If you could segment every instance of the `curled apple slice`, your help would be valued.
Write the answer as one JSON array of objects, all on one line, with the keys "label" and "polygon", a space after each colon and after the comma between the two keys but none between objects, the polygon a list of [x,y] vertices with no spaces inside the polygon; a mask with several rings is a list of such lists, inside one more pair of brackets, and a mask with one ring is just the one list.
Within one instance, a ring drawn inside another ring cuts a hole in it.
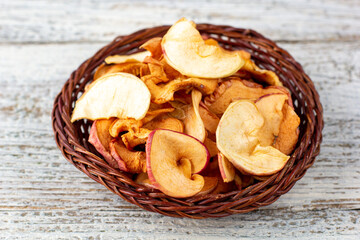
[{"label": "curled apple slice", "polygon": [[246,71],[250,73],[251,77],[260,82],[262,82],[271,85],[278,86],[282,86],[282,84],[279,80],[278,76],[272,71],[264,69],[260,69],[254,62],[249,59],[250,60],[246,60],[245,64],[243,65],[241,69],[242,71]]},{"label": "curled apple slice", "polygon": [[[190,136],[169,130],[155,130],[150,133],[146,146],[146,150],[147,172],[150,180],[153,185],[169,196],[182,198],[192,196],[200,192],[204,185],[204,179],[201,175],[196,174],[205,168],[209,160],[209,155],[207,150],[201,142]],[[188,166],[190,161],[191,167]]]},{"label": "curled apple slice", "polygon": [[109,147],[112,156],[118,163],[120,169],[127,172],[133,173],[137,173],[146,172],[146,156],[145,152],[128,150],[123,143],[122,140],[117,140],[115,139],[110,142]]},{"label": "curled apple slice", "polygon": [[209,78],[222,78],[234,74],[243,66],[245,62],[240,51],[228,51],[220,47],[214,40],[205,42],[196,28],[194,23],[183,18],[174,24],[168,31],[163,38],[161,44],[166,61],[175,69],[184,75],[192,77]]},{"label": "curled apple slice", "polygon": [[143,173],[139,173],[136,177],[135,182],[141,185],[143,185],[149,188],[154,189],[155,189],[155,186],[152,185],[151,182],[148,177],[147,173],[141,172]]},{"label": "curled apple slice", "polygon": [[204,142],[206,136],[206,132],[203,121],[200,116],[199,109],[199,104],[201,100],[202,94],[198,91],[194,89],[191,93],[192,99],[192,106],[188,106],[187,111],[186,109],[185,119],[183,120],[184,124],[184,132],[189,135],[194,137],[199,140],[199,141]]},{"label": "curled apple slice", "polygon": [[129,55],[117,55],[109,56],[106,58],[105,59],[106,64],[116,64],[128,62],[143,62],[144,58],[148,56],[151,56],[151,53],[148,51],[142,51],[144,52],[140,52]]},{"label": "curled apple slice", "polygon": [[235,174],[235,169],[231,162],[221,153],[218,153],[218,157],[219,167],[222,178],[224,182],[230,182],[234,180]]},{"label": "curled apple slice", "polygon": [[201,102],[200,101],[199,113],[204,124],[206,131],[207,129],[210,133],[215,134],[216,130],[217,127],[220,119],[213,113]]},{"label": "curled apple slice", "polygon": [[156,119],[145,124],[143,127],[150,130],[161,129],[166,129],[178,132],[182,132],[184,131],[184,127],[182,122],[180,120],[173,118],[169,117],[165,117],[167,118]]},{"label": "curled apple slice", "polygon": [[275,137],[279,135],[280,125],[283,119],[283,114],[282,110],[285,102],[289,97],[285,94],[277,93],[273,94],[265,95],[256,100],[255,104],[259,111],[265,119],[264,125],[259,132],[259,141],[262,146],[268,146],[273,145]]},{"label": "curled apple slice", "polygon": [[133,118],[137,120],[142,119],[146,114],[149,108],[151,95],[147,87],[140,79],[133,75],[125,73],[113,73],[105,76],[93,82],[88,89],[76,102],[72,115],[71,121],[73,122],[80,119],[88,119],[92,120],[101,119],[108,119],[111,117],[115,117],[124,119],[127,118]]},{"label": "curled apple slice", "polygon": [[122,72],[128,73],[136,76],[140,76],[141,77],[150,73],[149,67],[146,64],[142,63],[134,62],[130,62],[132,63],[125,63],[110,65],[103,64],[98,67],[94,75],[94,80],[98,79],[108,74]]},{"label": "curled apple slice", "polygon": [[159,60],[162,54],[162,50],[161,45],[162,38],[160,37],[156,37],[149,40],[139,47],[151,52],[151,57],[152,57],[155,59]]},{"label": "curled apple slice", "polygon": [[259,133],[264,124],[264,118],[259,111],[253,102],[248,100],[239,100],[229,105],[229,106],[221,118],[216,132],[217,146],[221,153],[223,153],[236,168],[244,172],[256,175],[270,175],[279,171],[284,167],[289,157],[272,146],[261,146],[259,143]]},{"label": "curled apple slice", "polygon": [[98,120],[94,121],[91,127],[89,138],[88,140],[105,159],[109,164],[110,166],[114,168],[118,168],[118,164],[117,163],[113,158],[110,153],[109,145],[112,139],[113,139],[109,133],[109,129],[111,125],[115,119],[111,117],[111,119]]},{"label": "curled apple slice", "polygon": [[237,78],[232,78],[232,79],[224,82],[220,84],[218,88],[211,95],[204,98],[204,103],[209,109],[209,110],[215,114],[223,114],[231,102],[237,100],[242,99],[246,99],[255,100],[264,95],[275,93],[284,93],[284,90],[280,88],[276,88],[272,87],[264,88],[260,85],[245,80],[241,80]]},{"label": "curled apple slice", "polygon": [[188,89],[195,88],[202,92],[202,93],[206,95],[210,94],[214,92],[217,86],[217,79],[204,79],[196,78],[176,79],[169,82],[165,84],[156,85],[152,79],[145,76],[142,79],[148,88],[151,93],[151,98],[152,102],[159,104],[165,103],[174,100],[174,92],[184,89]]},{"label": "curled apple slice", "polygon": [[205,137],[204,144],[208,150],[208,151],[210,155],[210,157],[213,157],[217,155],[219,151],[217,148],[216,142],[215,142],[208,138],[206,138]]},{"label": "curled apple slice", "polygon": [[299,134],[299,130],[298,128],[300,123],[300,119],[292,107],[287,104],[285,104],[283,109],[282,111],[284,115],[284,117],[281,123],[278,136],[276,139],[274,146],[276,148],[285,154],[290,154],[293,150],[297,143]]}]

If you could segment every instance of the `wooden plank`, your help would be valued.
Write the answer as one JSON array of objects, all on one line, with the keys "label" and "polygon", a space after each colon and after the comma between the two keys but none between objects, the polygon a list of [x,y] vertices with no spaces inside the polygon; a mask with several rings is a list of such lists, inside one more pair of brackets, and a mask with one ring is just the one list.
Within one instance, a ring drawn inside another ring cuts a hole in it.
[{"label": "wooden plank", "polygon": [[0,230],[4,233],[1,237],[12,239],[92,239],[138,239],[260,239],[268,238],[279,239],[292,239],[296,238],[307,239],[356,239],[359,229],[358,211],[337,211],[329,210],[302,212],[287,210],[283,211],[273,210],[263,210],[252,213],[227,217],[228,218],[199,220],[182,219],[159,216],[152,213],[146,213],[131,209],[126,209],[126,211],[116,210],[109,211],[90,206],[86,208],[68,210],[58,209],[38,211],[24,210],[12,210],[5,212],[0,212]]},{"label": "wooden plank", "polygon": [[218,1],[204,0],[196,2],[190,0],[178,1],[124,1],[113,0],[100,2],[96,1],[60,1],[42,0],[38,1],[18,0],[13,0],[0,3],[0,31],[0,43],[13,43],[34,42],[38,43],[51,42],[90,42],[109,41],[118,35],[128,34],[142,28],[166,24],[172,24],[182,17],[187,17],[199,23],[204,22],[232,25],[237,27],[252,28],[275,40],[294,41],[316,41],[321,40],[334,41],[359,40],[360,26],[360,7],[357,0],[347,1],[321,0],[311,1],[303,1],[299,0],[291,1],[282,0],[260,1],[228,1],[224,0]]},{"label": "wooden plank", "polygon": [[50,115],[54,98],[71,72],[84,60],[97,50],[102,44],[82,44],[4,45],[0,46],[0,51],[4,57],[0,58],[0,152],[1,156],[0,175],[0,239],[38,238],[43,239],[56,238],[60,239],[77,238],[110,239],[114,237],[136,239],[140,238],[153,239],[182,239],[191,238],[202,239],[221,238],[234,239],[243,238],[260,239],[265,237],[280,238],[292,238],[301,236],[301,239],[328,238],[354,239],[360,233],[359,224],[360,194],[360,114],[358,105],[360,98],[360,60],[359,43],[355,42],[333,43],[314,43],[280,44],[288,50],[301,62],[319,90],[324,108],[325,123],[324,138],[320,155],[314,165],[290,192],[280,198],[276,203],[249,214],[232,216],[222,219],[211,219],[200,221],[185,219],[174,219],[147,212],[135,206],[125,202],[102,186],[94,182],[67,162],[61,155],[54,142],[52,133]]}]

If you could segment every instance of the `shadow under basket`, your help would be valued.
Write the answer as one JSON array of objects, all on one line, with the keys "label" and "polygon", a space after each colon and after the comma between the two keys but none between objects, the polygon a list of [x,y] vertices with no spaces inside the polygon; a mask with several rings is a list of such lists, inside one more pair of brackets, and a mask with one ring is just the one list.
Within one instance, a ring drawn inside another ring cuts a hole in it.
[{"label": "shadow under basket", "polygon": [[196,26],[203,36],[217,40],[222,47],[231,50],[245,50],[250,53],[254,62],[261,68],[275,71],[283,85],[290,90],[294,104],[295,111],[300,116],[300,135],[295,149],[286,165],[281,171],[264,181],[255,183],[244,189],[221,194],[209,194],[202,196],[181,199],[170,197],[164,194],[138,184],[132,180],[132,175],[110,167],[98,152],[87,141],[92,121],[83,120],[71,123],[71,114],[76,101],[84,91],[85,86],[91,82],[93,78],[94,71],[104,60],[107,56],[117,54],[130,54],[138,51],[138,47],[151,38],[164,36],[170,26],[162,26],[140,30],[130,35],[118,37],[109,44],[101,49],[93,56],[80,65],[71,75],[60,92],[55,99],[52,114],[52,123],[56,142],[64,157],[77,168],[94,180],[125,200],[146,210],[173,217],[203,218],[228,216],[233,214],[250,212],[260,207],[269,205],[291,189],[297,181],[303,177],[307,170],[314,163],[315,157],[319,154],[323,125],[322,106],[317,92],[311,79],[305,74],[301,65],[285,50],[279,47],[272,41],[252,30],[216,25],[200,24]]}]

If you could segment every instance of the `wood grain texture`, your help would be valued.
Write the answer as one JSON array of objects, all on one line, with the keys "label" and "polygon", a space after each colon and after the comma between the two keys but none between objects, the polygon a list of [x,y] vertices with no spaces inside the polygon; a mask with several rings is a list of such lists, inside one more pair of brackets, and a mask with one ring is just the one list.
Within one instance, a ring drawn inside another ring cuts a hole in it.
[{"label": "wood grain texture", "polygon": [[[241,238],[260,239],[268,237],[275,239],[357,239],[360,235],[360,64],[360,49],[359,6],[358,1],[261,1],[257,3],[236,3],[232,1],[148,1],[135,1],[131,4],[124,1],[109,1],[102,3],[95,1],[70,2],[60,1],[33,1],[17,0],[0,3],[0,21],[0,239],[237,239]],[[148,212],[125,202],[102,186],[94,182],[72,166],[62,157],[53,140],[50,115],[54,98],[72,71],[104,44],[119,34],[128,34],[140,28],[173,22],[183,15],[200,22],[218,23],[253,28],[280,42],[280,46],[288,50],[304,67],[319,91],[324,108],[325,125],[321,152],[314,165],[292,190],[273,204],[251,213],[219,219],[196,220],[171,218]],[[233,6],[240,6],[237,13]]]},{"label": "wood grain texture", "polygon": [[15,0],[6,0],[0,6],[2,10],[0,14],[1,21],[0,42],[7,43],[37,42],[41,43],[54,42],[78,42],[111,41],[116,35],[127,34],[135,30],[165,24],[172,24],[180,18],[185,16],[199,23],[204,22],[210,22],[214,24],[225,24],[254,29],[264,34],[274,40],[295,41],[312,41],[327,40],[332,41],[359,40],[360,24],[358,0],[348,1],[327,0],[313,1],[295,0],[291,1],[281,0],[239,1],[213,0],[151,1],[127,0],[93,1],[68,1],[62,0],[58,1],[46,0],[37,1]]}]

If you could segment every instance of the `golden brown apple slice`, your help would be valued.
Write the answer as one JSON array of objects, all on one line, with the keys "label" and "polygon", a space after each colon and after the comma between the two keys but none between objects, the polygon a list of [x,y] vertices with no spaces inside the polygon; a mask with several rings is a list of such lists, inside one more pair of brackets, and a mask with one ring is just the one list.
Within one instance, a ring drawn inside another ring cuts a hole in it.
[{"label": "golden brown apple slice", "polygon": [[148,56],[151,56],[151,53],[148,51],[142,51],[144,52],[140,52],[129,55],[115,55],[106,57],[105,60],[106,64],[116,64],[128,62],[143,62],[144,58]]},{"label": "golden brown apple slice", "polygon": [[218,156],[219,168],[222,178],[224,182],[230,182],[234,180],[235,174],[235,169],[231,162],[221,153],[218,153]]},{"label": "golden brown apple slice", "polygon": [[282,110],[285,102],[289,97],[285,94],[275,93],[277,94],[271,94],[265,95],[256,100],[255,104],[257,108],[264,118],[264,125],[259,132],[259,141],[262,146],[268,146],[273,145],[275,137],[279,135],[280,125],[283,119],[283,115]]},{"label": "golden brown apple slice", "polygon": [[202,119],[206,130],[213,134],[215,134],[217,127],[219,123],[220,119],[206,107],[203,103],[204,102],[200,102],[199,112],[201,119]]},{"label": "golden brown apple slice", "polygon": [[134,132],[135,131],[130,131],[126,133],[121,135],[122,142],[123,142],[127,149],[132,150],[133,150],[133,148],[141,144],[145,144],[149,134],[150,134],[151,130],[143,128],[140,128],[140,129]]},{"label": "golden brown apple slice", "polygon": [[150,73],[150,75],[146,76],[143,77],[145,78],[149,78],[156,84],[163,82],[167,82],[170,80],[167,76],[165,72],[163,64],[159,61],[151,57],[148,57],[144,59],[144,63],[147,63]]},{"label": "golden brown apple slice", "polygon": [[132,62],[128,63],[125,63],[110,65],[103,64],[98,67],[94,75],[94,80],[98,79],[108,74],[120,72],[123,72],[131,74],[137,76],[141,77],[150,73],[149,67],[145,64],[143,63]]},{"label": "golden brown apple slice", "polygon": [[93,122],[90,132],[89,138],[88,140],[104,158],[109,164],[110,166],[114,168],[118,168],[118,164],[117,163],[113,158],[110,153],[109,144],[113,138],[111,136],[109,133],[109,129],[111,125],[115,119],[111,118],[112,119],[97,120]]},{"label": "golden brown apple slice", "polygon": [[292,107],[291,107],[287,104],[285,104],[283,110],[284,117],[282,123],[281,122],[279,133],[277,138],[276,139],[274,146],[276,148],[285,154],[290,154],[293,150],[298,140],[299,132],[298,128],[300,123],[300,119],[295,112]]},{"label": "golden brown apple slice", "polygon": [[115,117],[123,119],[129,118],[133,118],[137,120],[142,119],[146,114],[149,108],[151,95],[147,87],[140,79],[133,75],[125,73],[113,73],[105,76],[93,82],[88,89],[76,102],[72,115],[71,121],[73,122],[80,119],[88,119],[92,120],[101,119],[108,119],[111,117]]},{"label": "golden brown apple slice", "polygon": [[146,172],[146,156],[145,152],[128,150],[123,143],[122,140],[117,140],[115,139],[110,142],[109,147],[112,156],[118,163],[120,169],[127,172],[133,173],[137,173]]},{"label": "golden brown apple slice", "polygon": [[212,157],[213,157],[217,155],[219,151],[217,148],[216,144],[217,143],[208,138],[205,138],[204,143],[204,144],[208,150],[211,158]]},{"label": "golden brown apple slice", "polygon": [[254,182],[254,177],[252,176],[240,174],[235,174],[234,181],[238,189],[241,190],[253,184]]},{"label": "golden brown apple slice", "polygon": [[263,69],[260,69],[254,62],[249,59],[248,59],[243,66],[242,65],[241,71],[245,71],[249,72],[252,77],[253,78],[258,81],[271,85],[278,86],[282,86],[282,84],[279,80],[278,76],[272,71]]},{"label": "golden brown apple slice", "polygon": [[204,98],[204,104],[208,107],[210,111],[216,114],[220,115],[225,112],[225,111],[231,102],[237,100],[242,99],[246,99],[255,100],[264,95],[275,93],[283,93],[283,90],[278,88],[262,88],[262,86],[245,80],[235,79],[237,78],[232,78],[232,79],[224,82],[217,88],[213,94]]},{"label": "golden brown apple slice", "polygon": [[194,137],[199,140],[199,141],[204,142],[206,136],[206,132],[203,121],[200,116],[199,109],[199,104],[201,100],[202,96],[201,92],[198,91],[194,89],[191,93],[192,99],[192,106],[189,106],[186,110],[185,119],[183,120],[184,124],[184,132],[189,135]]},{"label": "golden brown apple slice", "polygon": [[[205,168],[209,160],[209,155],[205,146],[198,140],[190,136],[169,130],[155,130],[150,133],[146,146],[147,172],[150,180],[153,185],[169,196],[182,198],[192,196],[200,192],[204,185],[204,179],[201,175],[196,174]],[[190,161],[191,165],[191,172],[187,166],[186,168],[187,161]]]},{"label": "golden brown apple slice", "polygon": [[135,182],[141,185],[143,185],[147,187],[152,189],[156,189],[154,185],[151,184],[151,182],[148,177],[147,173],[143,172],[141,173],[139,173],[136,177]]},{"label": "golden brown apple slice", "polygon": [[194,23],[183,18],[174,24],[168,31],[163,38],[161,44],[166,61],[175,69],[184,75],[192,77],[209,78],[222,78],[234,74],[243,66],[245,62],[240,51],[228,51],[222,48],[218,44],[214,44],[214,41],[208,42],[210,41],[205,42],[199,32],[195,27]]},{"label": "golden brown apple slice", "polygon": [[143,128],[146,128],[151,130],[160,129],[165,129],[172,130],[178,132],[182,132],[184,131],[184,127],[182,122],[179,120],[174,118],[168,117],[166,118],[156,119],[147,123],[144,126],[143,124]]},{"label": "golden brown apple slice", "polygon": [[161,84],[157,85],[154,82],[151,78],[143,77],[142,79],[148,88],[151,93],[151,98],[152,102],[159,104],[165,103],[174,100],[174,92],[184,89],[190,89],[194,87],[199,90],[205,95],[211,94],[215,90],[217,86],[217,79],[204,79],[196,78],[176,79],[169,82],[165,84]]},{"label": "golden brown apple slice", "polygon": [[129,118],[127,119],[116,119],[112,124],[109,129],[109,133],[112,137],[116,138],[122,132],[128,131],[135,132],[139,131],[140,127],[143,125],[142,122],[143,121],[132,119],[134,118]]},{"label": "golden brown apple slice", "polygon": [[285,165],[289,157],[273,147],[269,146],[260,146],[259,141],[259,132],[264,124],[264,118],[258,110],[254,103],[248,100],[241,100],[231,103],[221,118],[216,132],[217,146],[221,153],[223,153],[236,168],[244,172],[254,175],[270,175],[282,169]]},{"label": "golden brown apple slice", "polygon": [[151,53],[151,57],[155,59],[159,60],[162,55],[162,51],[161,44],[162,38],[160,37],[156,37],[149,40],[139,47],[145,49]]},{"label": "golden brown apple slice", "polygon": [[218,186],[219,180],[217,177],[210,177],[204,176],[204,185],[200,192],[195,195],[196,196],[202,196],[212,192]]}]

